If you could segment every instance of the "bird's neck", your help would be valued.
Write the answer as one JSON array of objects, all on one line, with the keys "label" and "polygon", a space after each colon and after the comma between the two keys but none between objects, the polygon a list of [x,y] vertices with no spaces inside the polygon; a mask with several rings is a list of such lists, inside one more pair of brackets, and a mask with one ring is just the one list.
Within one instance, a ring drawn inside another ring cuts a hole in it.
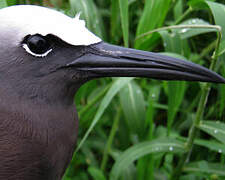
[{"label": "bird's neck", "polygon": [[[0,135],[1,140],[0,142],[1,152],[5,150],[5,156],[0,155],[0,160],[4,166],[0,168],[3,172],[5,167],[19,168],[18,169],[19,172],[20,167],[13,167],[18,163],[27,164],[28,167],[20,166],[24,168],[37,168],[37,172],[40,170],[39,167],[44,167],[43,171],[52,171],[49,174],[51,180],[60,179],[65,169],[72,157],[72,154],[75,146],[78,126],[78,119],[74,104],[69,104],[68,101],[59,103],[58,101],[50,101],[50,96],[44,96],[42,93],[31,98],[28,96],[18,96],[18,93],[9,91],[3,91],[0,88],[0,130],[1,128]],[[37,159],[37,166],[33,167],[28,162],[33,162],[34,159]],[[8,179],[3,177],[0,169],[0,179]],[[5,143],[3,137],[7,137],[7,142],[12,144]],[[11,156],[9,153],[19,154],[16,156]],[[28,175],[24,174],[23,179]],[[19,152],[22,148],[24,152]],[[6,149],[12,149],[9,151]],[[11,162],[15,162],[12,165]],[[8,159],[7,157],[12,157]]]}]

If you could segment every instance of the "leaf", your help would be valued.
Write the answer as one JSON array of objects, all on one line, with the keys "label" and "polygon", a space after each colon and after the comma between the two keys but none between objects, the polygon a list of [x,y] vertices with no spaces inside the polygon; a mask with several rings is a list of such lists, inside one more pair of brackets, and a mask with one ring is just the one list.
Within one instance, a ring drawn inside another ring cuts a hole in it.
[{"label": "leaf", "polygon": [[104,27],[102,23],[102,20],[99,14],[95,4],[93,1],[94,0],[70,0],[70,2],[72,14],[74,17],[77,13],[81,13],[81,19],[84,19],[86,22],[87,28],[93,32],[99,37],[104,39]]},{"label": "leaf", "polygon": [[[192,37],[200,34],[212,32],[216,32],[217,31],[216,29],[208,28],[188,28],[184,29],[174,30],[180,34],[181,39],[184,39]],[[181,25],[210,25],[209,23],[201,19],[197,18],[191,18],[193,19],[189,19],[180,24]]]},{"label": "leaf", "polygon": [[94,180],[106,180],[106,178],[104,176],[103,172],[99,169],[95,167],[89,167],[88,170],[89,174],[91,174],[91,176],[92,176]]},{"label": "leaf", "polygon": [[154,105],[158,100],[160,96],[161,88],[161,86],[154,85],[156,86],[150,86],[149,91],[148,106],[147,106],[145,122],[145,128],[146,128],[150,129],[148,131],[149,136],[148,138],[150,141],[153,137],[154,124],[154,120],[156,113],[156,107],[155,109]]},{"label": "leaf", "polygon": [[121,16],[118,16],[118,12],[120,11],[119,8],[119,1],[117,0],[113,0],[115,1],[111,1],[111,20],[110,18],[111,27],[110,31],[111,35],[110,42],[113,44],[118,44],[119,39],[122,37],[121,27],[120,23],[120,19],[119,17]]},{"label": "leaf", "polygon": [[178,0],[176,3],[176,5],[174,7],[173,12],[175,20],[179,19],[179,17],[183,15],[183,1],[182,0]]},{"label": "leaf", "polygon": [[[178,81],[170,81],[166,84],[168,84],[168,117],[167,121],[168,135],[170,134],[172,125],[179,108],[184,98],[184,96],[186,89],[186,82]],[[172,31],[172,33],[165,31],[160,32],[160,33],[163,39],[163,43],[166,50],[166,51],[173,52],[179,54],[189,55],[189,48],[186,48],[188,43],[187,42],[186,40],[181,40],[180,34],[175,31]],[[181,59],[185,59],[183,56]],[[173,56],[174,56],[173,54],[169,54]],[[175,55],[176,56],[177,58],[177,55]]]},{"label": "leaf", "polygon": [[187,60],[187,58],[179,54],[171,52],[161,52],[160,54],[164,55],[169,56],[180,59]]},{"label": "leaf", "polygon": [[6,7],[7,7],[7,1],[5,0],[1,0],[0,3],[0,9]]},{"label": "leaf", "polygon": [[[170,7],[171,1],[172,0],[166,0],[168,1],[162,0],[146,0],[145,3],[144,10],[140,19],[137,29],[136,37],[137,37],[142,34],[154,29],[162,26]],[[159,38],[159,34],[155,33],[154,34],[146,36],[142,38],[136,40],[135,44],[135,48],[140,49],[148,49],[156,43]]]},{"label": "leaf", "polygon": [[220,143],[208,140],[196,139],[194,140],[194,144],[206,147],[207,148],[218,153],[220,153],[225,154],[225,145]]},{"label": "leaf", "polygon": [[191,173],[195,172],[199,173],[200,172],[208,174],[215,174],[221,176],[225,176],[225,166],[221,164],[217,163],[210,163],[206,161],[201,161],[197,162],[193,162],[186,165],[185,166],[183,169],[184,172],[193,172]]},{"label": "leaf", "polygon": [[[225,85],[223,84],[222,83],[219,87],[219,93],[220,95],[218,100],[220,101],[220,116],[222,116],[225,111]],[[221,74],[224,78],[225,76],[225,53],[224,53],[220,56],[221,60],[220,62],[222,63],[220,67],[221,67],[221,72],[222,72]]]},{"label": "leaf", "polygon": [[2,1],[6,1],[8,6],[17,5],[17,0],[4,0]]},{"label": "leaf", "polygon": [[130,81],[120,92],[119,94],[120,100],[124,113],[126,121],[127,124],[132,133],[136,133],[139,135],[143,134],[144,130],[145,118],[145,103],[142,90],[141,89],[134,81]]},{"label": "leaf", "polygon": [[117,159],[111,170],[110,175],[110,180],[117,180],[120,176],[123,171],[134,161],[148,154],[155,153],[164,152],[181,153],[185,152],[184,145],[184,144],[177,140],[173,139],[166,138],[164,139],[155,139],[154,141],[144,142],[137,144],[131,147],[121,154]]},{"label": "leaf", "polygon": [[189,0],[188,4],[191,8],[196,10],[203,9],[208,9],[208,7],[205,1],[206,0]]},{"label": "leaf", "polygon": [[125,47],[128,47],[129,45],[129,25],[128,10],[128,0],[119,0],[120,13],[122,26],[123,36],[124,41],[125,45]]},{"label": "leaf", "polygon": [[201,121],[200,125],[198,127],[203,131],[209,134],[221,142],[225,144],[225,124],[218,121],[214,122],[216,121]]},{"label": "leaf", "polygon": [[126,180],[126,179],[129,180],[137,180],[136,170],[137,171],[135,164],[134,166],[134,164],[130,164],[129,167],[127,167],[124,171],[122,175],[123,179]]},{"label": "leaf", "polygon": [[225,51],[225,23],[224,19],[225,15],[225,6],[224,4],[208,1],[206,1],[206,2],[210,8],[213,14],[215,22],[215,24],[221,26],[222,30],[222,36],[219,52],[220,55],[224,53]]},{"label": "leaf", "polygon": [[[195,139],[194,142],[195,145],[197,145],[208,148],[209,150],[219,153],[225,154],[225,145],[219,142],[211,140]],[[183,141],[186,142],[187,142],[187,138],[181,137],[179,135],[178,139]]]},{"label": "leaf", "polygon": [[[187,56],[187,58],[190,54],[190,48],[189,48],[187,40],[183,40],[180,35],[176,30],[172,30],[172,32],[171,33],[167,31],[160,31],[159,33],[161,36],[163,40],[163,44],[166,52],[171,52],[185,56]],[[186,58],[181,58],[184,59]]]},{"label": "leaf", "polygon": [[173,122],[181,104],[184,98],[185,93],[186,89],[186,82],[172,81],[170,82],[168,82],[168,116],[168,125],[167,123],[168,130],[168,134],[170,134]]},{"label": "leaf", "polygon": [[92,80],[94,81],[90,81],[81,86],[76,93],[75,102],[75,104],[79,105],[83,103],[81,102],[84,101],[84,97],[87,97],[89,93],[90,95],[92,91],[92,89],[99,87],[98,86],[96,82],[96,80]]},{"label": "leaf", "polygon": [[103,114],[105,110],[108,106],[112,99],[126,84],[130,82],[133,78],[117,78],[117,80],[113,83],[111,87],[101,102],[101,103],[92,122],[89,128],[85,134],[81,141],[77,147],[75,151],[76,152],[78,151],[85,141],[90,133],[93,129]]},{"label": "leaf", "polygon": [[50,0],[50,2],[53,6],[54,7],[58,9],[60,9],[60,8],[62,4],[63,3],[58,0]]},{"label": "leaf", "polygon": [[210,9],[212,12],[215,22],[215,24],[221,26],[222,30],[222,37],[220,45],[219,54],[220,55],[224,53],[225,51],[225,23],[224,19],[225,15],[225,5],[221,3],[211,2],[213,1],[197,0],[190,0],[188,4],[194,9],[205,9],[210,8]]},{"label": "leaf", "polygon": [[[133,163],[132,163],[127,167],[125,168],[121,175],[124,180],[136,180],[137,178],[136,179],[136,174],[137,170],[136,169],[136,165]],[[118,158],[122,153],[123,152],[117,151],[119,150],[115,151],[114,150],[116,149],[112,149],[110,153],[111,153],[111,155],[114,160]]]}]

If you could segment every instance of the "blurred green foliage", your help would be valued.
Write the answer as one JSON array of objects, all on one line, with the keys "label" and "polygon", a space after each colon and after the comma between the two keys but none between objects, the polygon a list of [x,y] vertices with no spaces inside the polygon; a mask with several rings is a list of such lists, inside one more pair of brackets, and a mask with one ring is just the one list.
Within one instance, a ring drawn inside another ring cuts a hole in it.
[{"label": "blurred green foliage", "polygon": [[[99,80],[94,80],[84,85],[76,94],[75,101],[80,117],[80,124],[78,140],[78,148],[65,175],[63,180],[86,180],[90,179],[99,180],[114,179],[139,180],[162,180],[166,179],[197,180],[214,180],[225,179],[225,143],[224,139],[225,131],[225,85],[213,84],[200,122],[197,126],[198,130],[194,140],[193,148],[186,147],[186,143],[191,134],[190,129],[196,117],[196,111],[205,84],[196,82],[170,82],[136,78],[106,78]],[[197,0],[91,0],[0,0],[0,8],[18,4],[34,4],[53,8],[73,17],[76,13],[81,12],[81,19],[85,19],[87,27],[105,41],[119,45],[158,52],[166,52],[170,55],[181,57],[209,68],[212,54],[215,49],[217,36],[216,29],[208,26],[215,24],[221,26],[222,39],[220,44],[218,61],[215,70],[225,77],[225,5],[224,0],[211,1]],[[180,169],[179,177],[172,176],[177,167],[178,162],[188,153],[188,157]],[[194,25],[202,25],[202,28],[193,28]],[[173,27],[180,25],[187,26],[182,28]],[[160,29],[168,26],[172,28]]]}]

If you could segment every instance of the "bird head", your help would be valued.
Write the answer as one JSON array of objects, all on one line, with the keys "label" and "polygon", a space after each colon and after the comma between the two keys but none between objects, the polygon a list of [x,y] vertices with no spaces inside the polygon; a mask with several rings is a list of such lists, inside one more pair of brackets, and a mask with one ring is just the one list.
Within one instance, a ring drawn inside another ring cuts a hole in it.
[{"label": "bird head", "polygon": [[85,22],[78,17],[71,18],[61,13],[51,9],[37,6],[24,5],[10,7],[0,10],[0,83],[8,90],[12,89],[12,93],[22,98],[32,99],[37,98],[53,102],[57,99],[63,100],[67,103],[72,103],[72,97],[77,89],[85,82],[94,78],[107,77],[130,77],[134,76],[151,78],[163,80],[176,80],[197,81],[225,83],[225,79],[219,75],[199,65],[183,60],[154,53],[115,46],[104,42],[85,27]]}]

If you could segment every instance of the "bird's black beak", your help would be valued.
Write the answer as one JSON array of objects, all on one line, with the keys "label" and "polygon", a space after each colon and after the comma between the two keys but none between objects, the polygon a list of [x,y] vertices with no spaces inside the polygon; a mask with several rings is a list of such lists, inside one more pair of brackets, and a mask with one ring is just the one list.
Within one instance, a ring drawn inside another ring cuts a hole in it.
[{"label": "bird's black beak", "polygon": [[174,80],[197,81],[210,82],[221,83],[225,83],[225,79],[216,73],[201,66],[188,61],[183,60],[167,56],[162,55],[155,53],[148,52],[132,49],[116,46],[102,42],[97,44],[86,47],[86,49],[82,55],[71,63],[66,65],[70,67],[73,66],[76,70],[83,71],[90,73],[93,78],[104,77],[145,77],[163,80]]}]

